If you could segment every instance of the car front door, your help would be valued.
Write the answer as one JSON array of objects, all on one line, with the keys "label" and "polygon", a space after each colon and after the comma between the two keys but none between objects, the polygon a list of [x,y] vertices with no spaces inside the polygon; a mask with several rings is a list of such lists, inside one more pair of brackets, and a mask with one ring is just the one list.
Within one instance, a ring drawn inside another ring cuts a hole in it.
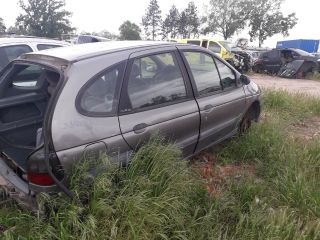
[{"label": "car front door", "polygon": [[278,72],[281,66],[281,62],[280,51],[275,49],[275,50],[270,51],[264,54],[263,57],[263,64],[265,67],[265,68],[267,71],[275,73]]},{"label": "car front door", "polygon": [[242,86],[237,85],[235,73],[233,71],[228,65],[206,52],[197,51],[193,50],[181,49],[181,52],[187,67],[195,92],[196,100],[199,106],[201,119],[200,136],[197,151],[199,151],[221,140],[230,136],[235,133],[245,107],[245,95]]},{"label": "car front door", "polygon": [[199,134],[200,117],[197,104],[193,96],[191,86],[180,57],[175,48],[170,47],[159,51],[152,50],[132,54],[130,58],[128,68],[122,88],[119,109],[119,119],[121,131],[125,140],[132,148],[136,148],[140,144],[146,142],[152,134],[158,134],[173,142],[183,150],[183,155],[186,157],[193,154],[196,146]]}]

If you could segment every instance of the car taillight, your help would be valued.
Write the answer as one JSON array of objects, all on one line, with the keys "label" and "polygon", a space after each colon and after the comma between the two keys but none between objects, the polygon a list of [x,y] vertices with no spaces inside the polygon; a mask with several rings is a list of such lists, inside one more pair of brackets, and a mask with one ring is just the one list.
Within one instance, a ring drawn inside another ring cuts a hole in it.
[{"label": "car taillight", "polygon": [[35,173],[29,172],[27,176],[28,176],[28,181],[31,183],[39,185],[46,186],[53,185],[54,183],[53,179],[48,175],[50,174],[44,173]]}]

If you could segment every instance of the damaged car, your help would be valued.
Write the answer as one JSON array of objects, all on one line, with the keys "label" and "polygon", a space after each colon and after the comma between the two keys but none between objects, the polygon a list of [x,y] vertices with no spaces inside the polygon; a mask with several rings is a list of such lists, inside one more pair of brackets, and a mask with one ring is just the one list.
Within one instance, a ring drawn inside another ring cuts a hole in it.
[{"label": "damaged car", "polygon": [[185,159],[202,150],[249,128],[252,121],[257,121],[260,114],[260,88],[246,76],[241,74],[229,64],[208,50],[197,46],[165,42],[119,41],[86,44],[25,54],[12,62],[3,70],[0,79],[0,168],[1,184],[7,195],[28,207],[35,208],[37,194],[43,192],[64,192],[70,197],[74,196],[68,188],[68,181],[74,166],[87,156],[98,158],[101,153],[106,154],[116,162],[127,162],[133,150],[149,139],[152,134],[159,133],[180,148]]},{"label": "damaged car", "polygon": [[282,77],[293,78],[304,77],[306,74],[320,71],[319,70],[319,58],[309,53],[299,49],[272,49],[274,50],[267,51],[261,54],[254,64],[253,69],[256,72],[266,72],[274,74],[277,74]]}]

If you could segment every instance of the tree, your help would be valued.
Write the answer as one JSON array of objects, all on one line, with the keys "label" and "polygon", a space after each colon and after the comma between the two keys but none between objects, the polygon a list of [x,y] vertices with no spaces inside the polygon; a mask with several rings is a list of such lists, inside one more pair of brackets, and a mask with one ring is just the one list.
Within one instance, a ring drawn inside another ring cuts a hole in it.
[{"label": "tree", "polygon": [[27,2],[20,0],[19,4],[22,9],[24,13],[19,15],[16,20],[16,25],[19,29],[23,28],[26,33],[32,35],[42,37],[56,38],[61,36],[62,34],[66,34],[70,33],[75,29],[71,27],[71,24],[69,19],[72,15],[71,12],[64,10],[65,4],[65,0],[27,0]]},{"label": "tree", "polygon": [[215,33],[222,35],[225,40],[231,37],[236,33],[243,30],[250,15],[252,9],[251,4],[251,0],[210,0],[209,5],[208,11],[206,15],[201,21],[206,25],[203,32],[206,34],[210,32]]},{"label": "tree", "polygon": [[0,33],[4,33],[6,31],[6,27],[4,23],[2,18],[0,16]]},{"label": "tree", "polygon": [[169,35],[171,31],[170,22],[170,20],[167,16],[163,22],[162,21],[161,30],[161,36],[162,40],[170,38],[169,37]]},{"label": "tree", "polygon": [[180,34],[182,38],[187,38],[188,34],[188,30],[187,28],[188,24],[188,20],[187,15],[185,11],[182,11],[180,15],[179,23],[178,27],[179,25],[179,34]]},{"label": "tree", "polygon": [[141,40],[141,39],[140,35],[141,31],[140,27],[134,23],[131,22],[127,20],[122,24],[121,24],[119,28],[120,34],[120,40]]},{"label": "tree", "polygon": [[101,31],[96,35],[110,39],[115,40],[119,39],[119,36],[115,34],[110,32],[107,30],[103,30]]},{"label": "tree", "polygon": [[188,38],[192,37],[191,36],[193,33],[195,38],[198,35],[199,31],[200,21],[198,15],[197,8],[192,0],[191,2],[189,2],[188,6],[185,10],[186,15],[187,19],[187,22],[186,27],[187,25]]},{"label": "tree", "polygon": [[150,0],[150,2],[145,15],[142,19],[142,24],[144,27],[145,33],[148,38],[151,34],[152,40],[154,40],[158,34],[159,30],[160,31],[162,19],[161,18],[161,11],[158,4],[157,0]]},{"label": "tree", "polygon": [[170,35],[170,38],[176,38],[179,32],[179,23],[180,15],[178,9],[174,6],[176,5],[172,5],[171,9],[169,10],[169,14],[167,14],[165,19],[162,24],[162,33],[163,39],[166,38],[168,38],[168,35]]},{"label": "tree", "polygon": [[250,29],[249,33],[251,40],[258,39],[259,43],[259,47],[261,47],[263,43],[267,38],[279,33],[283,34],[285,36],[289,36],[289,30],[293,28],[297,24],[297,19],[295,13],[292,13],[287,16],[283,16],[280,10],[281,5],[284,0],[256,0],[254,6],[253,10],[250,17],[249,24]]}]

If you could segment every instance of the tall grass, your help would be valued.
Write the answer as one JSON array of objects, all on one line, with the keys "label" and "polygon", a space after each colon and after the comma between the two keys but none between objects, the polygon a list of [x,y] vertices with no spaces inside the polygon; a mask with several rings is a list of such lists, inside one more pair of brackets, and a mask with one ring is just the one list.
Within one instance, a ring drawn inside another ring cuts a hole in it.
[{"label": "tall grass", "polygon": [[173,146],[154,139],[134,154],[131,164],[123,168],[110,164],[105,156],[94,164],[97,169],[95,178],[89,177],[88,170],[92,168],[92,163],[86,162],[78,168],[71,180],[71,189],[82,202],[81,206],[61,196],[42,196],[42,202],[47,208],[48,215],[35,216],[12,205],[8,205],[0,210],[0,224],[8,229],[1,237],[8,239],[245,239],[315,239],[320,239],[320,157],[319,138],[306,142],[288,137],[284,127],[292,122],[301,120],[303,116],[320,115],[317,99],[291,95],[285,92],[266,91],[264,95],[264,107],[268,115],[261,123],[254,125],[247,135],[236,137],[224,144],[217,154],[219,164],[253,164],[255,171],[253,176],[243,176],[239,178],[227,178],[222,184],[217,194],[210,197],[201,178],[191,168],[189,162],[181,160],[179,150]]}]

